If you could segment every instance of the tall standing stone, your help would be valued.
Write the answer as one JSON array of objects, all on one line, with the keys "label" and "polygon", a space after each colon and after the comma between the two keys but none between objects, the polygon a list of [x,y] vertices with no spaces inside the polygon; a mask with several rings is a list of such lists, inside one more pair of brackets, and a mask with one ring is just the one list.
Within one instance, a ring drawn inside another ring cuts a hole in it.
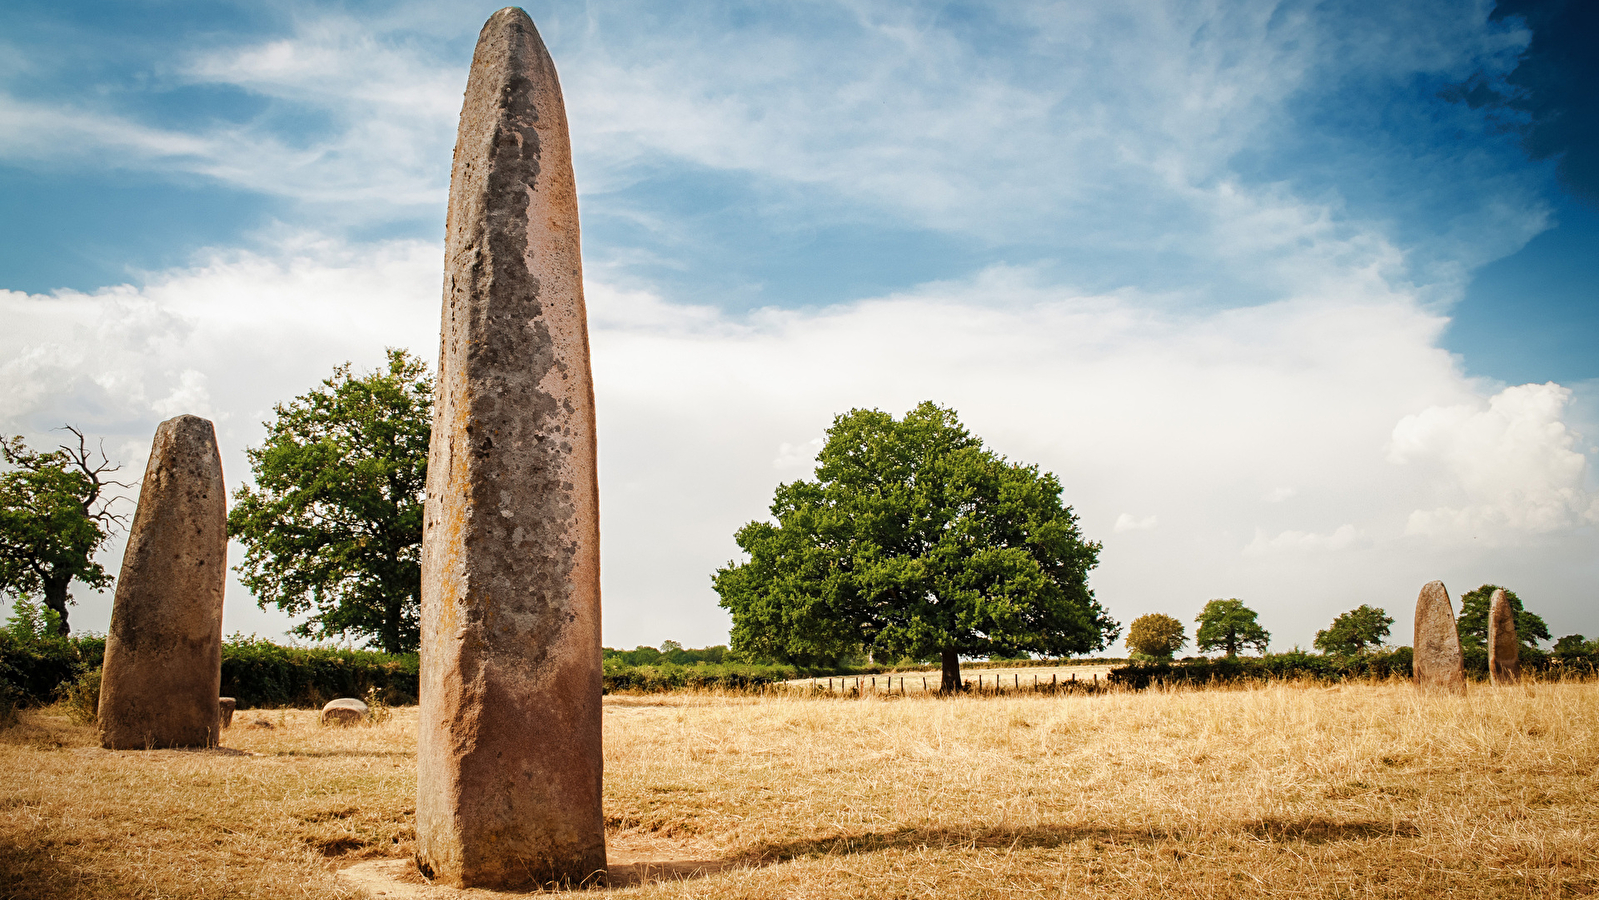
[{"label": "tall standing stone", "polygon": [[1495,589],[1491,596],[1487,636],[1490,680],[1495,684],[1516,684],[1519,680],[1519,642],[1515,624],[1516,610],[1508,600],[1504,589]]},{"label": "tall standing stone", "polygon": [[578,211],[565,112],[555,67],[529,16],[518,8],[495,12],[480,33],[465,94],[454,159],[448,213],[441,352],[430,454],[423,544],[421,717],[418,754],[417,863],[424,873],[445,884],[505,889],[603,878],[606,861],[602,811],[599,543],[594,407],[581,273]]},{"label": "tall standing stone", "polygon": [[1463,658],[1451,601],[1442,581],[1432,581],[1422,588],[1416,604],[1413,647],[1413,676],[1417,686],[1465,692]]},{"label": "tall standing stone", "polygon": [[226,493],[213,424],[190,414],[162,422],[157,428],[122,563],[105,651],[98,714],[102,746],[112,749],[214,746],[222,720],[219,696],[223,598],[226,574]]}]

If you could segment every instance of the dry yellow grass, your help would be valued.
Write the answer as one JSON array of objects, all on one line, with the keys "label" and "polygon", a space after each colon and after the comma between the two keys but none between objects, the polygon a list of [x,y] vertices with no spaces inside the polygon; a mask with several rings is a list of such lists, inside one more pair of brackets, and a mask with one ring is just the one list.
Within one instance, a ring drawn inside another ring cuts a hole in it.
[{"label": "dry yellow grass", "polygon": [[[1024,698],[863,700],[715,697],[607,698],[607,811],[615,856],[655,861],[704,860],[708,874],[609,890],[616,896],[648,898],[1420,896],[1584,896],[1599,892],[1599,684],[1544,684],[1512,689],[1475,688],[1466,698],[1421,694],[1397,684]],[[93,749],[91,732],[38,712],[0,740],[0,897],[337,897],[331,871],[365,857],[406,855],[411,841],[415,711],[399,710],[385,726],[339,730],[318,728],[310,712],[270,713],[276,729],[231,728],[224,753],[109,753]]]}]

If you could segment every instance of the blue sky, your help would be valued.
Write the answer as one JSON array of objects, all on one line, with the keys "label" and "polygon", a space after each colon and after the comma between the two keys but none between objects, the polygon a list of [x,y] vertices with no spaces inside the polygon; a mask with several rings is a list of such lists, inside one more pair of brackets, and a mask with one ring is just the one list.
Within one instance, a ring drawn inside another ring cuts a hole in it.
[{"label": "blue sky", "polygon": [[[562,74],[577,167],[601,425],[608,644],[720,641],[726,631],[707,576],[734,553],[731,530],[762,513],[777,480],[800,477],[831,414],[859,405],[902,411],[923,398],[951,404],[1000,451],[1060,472],[1090,534],[1107,542],[1095,588],[1123,622],[1152,609],[1190,617],[1210,596],[1241,596],[1290,645],[1361,601],[1404,612],[1422,582],[1442,576],[1457,593],[1488,580],[1511,584],[1561,632],[1598,633],[1599,501],[1593,466],[1599,431],[1599,191],[1591,5],[1559,2],[1147,3],[528,4]],[[10,330],[0,371],[0,427],[42,442],[64,420],[109,437],[123,459],[141,460],[155,421],[188,410],[217,418],[233,483],[270,404],[306,390],[341,361],[374,366],[387,343],[435,353],[440,240],[455,119],[475,35],[493,3],[11,3],[0,33],[0,277]],[[248,631],[282,628],[233,586],[229,621]],[[82,596],[91,628],[107,605]]]}]

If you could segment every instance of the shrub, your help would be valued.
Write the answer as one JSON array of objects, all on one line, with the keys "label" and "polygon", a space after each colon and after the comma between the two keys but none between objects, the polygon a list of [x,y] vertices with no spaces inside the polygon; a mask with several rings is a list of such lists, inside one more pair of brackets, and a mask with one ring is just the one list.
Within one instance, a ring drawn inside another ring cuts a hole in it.
[{"label": "shrub", "polygon": [[102,668],[94,668],[84,672],[72,681],[64,684],[58,691],[61,704],[66,710],[70,719],[78,724],[89,725],[97,723],[101,684]]},{"label": "shrub", "polygon": [[55,699],[58,689],[91,668],[97,668],[103,659],[104,639],[97,636],[66,638],[51,636],[26,640],[20,639],[9,631],[0,630],[0,681],[9,685],[16,694],[16,704],[23,706],[46,705]]},{"label": "shrub", "polygon": [[22,698],[19,690],[12,685],[4,681],[0,681],[0,730],[5,730],[15,725],[18,720],[18,707]]}]

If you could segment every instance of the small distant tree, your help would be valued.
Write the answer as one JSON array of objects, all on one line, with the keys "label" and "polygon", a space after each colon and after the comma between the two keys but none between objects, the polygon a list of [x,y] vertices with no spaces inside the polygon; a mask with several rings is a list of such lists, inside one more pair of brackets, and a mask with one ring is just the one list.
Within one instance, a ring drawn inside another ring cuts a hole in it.
[{"label": "small distant tree", "polygon": [[1327,654],[1342,655],[1353,655],[1381,645],[1390,632],[1390,627],[1394,621],[1383,609],[1363,604],[1359,607],[1337,616],[1327,629],[1318,631],[1313,645]]},{"label": "small distant tree", "polygon": [[96,589],[108,587],[113,579],[93,558],[124,518],[110,509],[116,498],[106,496],[108,486],[131,487],[109,476],[121,467],[109,462],[103,451],[89,451],[85,436],[74,427],[65,427],[77,440],[46,453],[30,450],[20,436],[0,440],[0,455],[12,469],[0,474],[0,593],[16,596],[38,595],[52,615],[57,635],[66,636],[70,631],[68,606],[74,602],[68,589],[74,580]]},{"label": "small distant tree", "polygon": [[1135,658],[1145,657],[1158,660],[1168,660],[1187,643],[1184,625],[1178,618],[1158,613],[1150,613],[1133,620],[1129,627],[1126,644]]},{"label": "small distant tree", "polygon": [[427,461],[432,415],[433,381],[425,363],[403,350],[389,349],[387,370],[356,377],[345,363],[318,388],[276,408],[263,445],[246,450],[257,483],[239,488],[228,520],[229,534],[243,542],[247,554],[237,570],[263,609],[270,603],[291,614],[313,613],[293,631],[307,637],[355,636],[374,640],[385,653],[417,650],[420,638],[420,554]]},{"label": "small distant tree", "polygon": [[1011,462],[988,450],[960,424],[955,412],[925,401],[899,420],[879,410],[854,410],[836,417],[819,456],[814,479],[779,485],[771,507],[773,521],[751,521],[734,536],[749,561],[729,563],[714,575],[714,586],[733,618],[732,649],[747,656],[813,665],[862,650],[882,659],[940,657],[945,690],[960,690],[960,658],[1027,651],[1061,656],[1104,648],[1121,630],[1094,597],[1086,576],[1097,562],[1100,545],[1083,537],[1056,477],[1035,467]]},{"label": "small distant tree", "polygon": [[[1486,647],[1492,592],[1502,589],[1499,585],[1484,584],[1462,596],[1461,611],[1457,624],[1460,640],[1463,646]],[[1516,613],[1515,622],[1518,641],[1527,647],[1536,647],[1538,642],[1550,640],[1551,634],[1547,625],[1541,617],[1524,609],[1522,600],[1513,591],[1505,589],[1507,600]]]},{"label": "small distant tree", "polygon": [[1588,641],[1584,635],[1577,634],[1563,636],[1555,642],[1552,651],[1555,656],[1561,658],[1566,658],[1585,655],[1599,651],[1599,641]]},{"label": "small distant tree", "polygon": [[1199,626],[1196,632],[1196,644],[1203,653],[1220,648],[1229,657],[1236,656],[1240,648],[1252,647],[1261,653],[1265,651],[1269,643],[1270,634],[1257,623],[1257,612],[1246,607],[1238,598],[1210,600],[1196,619]]},{"label": "small distant tree", "polygon": [[5,631],[21,643],[28,644],[60,635],[59,617],[54,611],[24,595],[20,595],[14,600],[12,616],[5,623]]}]

